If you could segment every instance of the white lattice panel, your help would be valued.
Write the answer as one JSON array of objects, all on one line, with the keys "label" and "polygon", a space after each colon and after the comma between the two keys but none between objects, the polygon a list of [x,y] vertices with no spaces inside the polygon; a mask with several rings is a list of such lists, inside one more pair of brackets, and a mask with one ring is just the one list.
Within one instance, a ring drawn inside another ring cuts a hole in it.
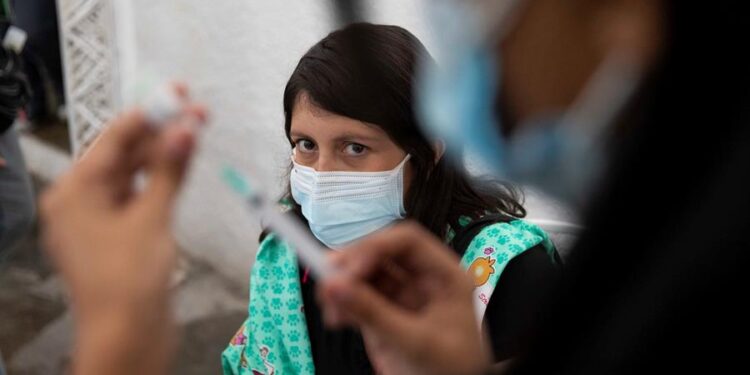
[{"label": "white lattice panel", "polygon": [[65,74],[65,80],[72,145],[77,155],[96,138],[104,125],[120,108],[120,95],[116,65],[116,50],[113,6],[110,0],[58,0],[58,7]]}]

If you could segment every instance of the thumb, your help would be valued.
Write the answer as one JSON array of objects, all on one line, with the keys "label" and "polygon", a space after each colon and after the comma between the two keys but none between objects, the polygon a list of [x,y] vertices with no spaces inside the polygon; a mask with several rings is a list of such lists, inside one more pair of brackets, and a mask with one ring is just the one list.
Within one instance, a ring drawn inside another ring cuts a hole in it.
[{"label": "thumb", "polygon": [[178,125],[166,129],[146,166],[148,181],[140,200],[141,208],[148,212],[153,219],[166,222],[171,215],[175,199],[182,185],[192,155],[195,148],[195,131],[187,126]]}]

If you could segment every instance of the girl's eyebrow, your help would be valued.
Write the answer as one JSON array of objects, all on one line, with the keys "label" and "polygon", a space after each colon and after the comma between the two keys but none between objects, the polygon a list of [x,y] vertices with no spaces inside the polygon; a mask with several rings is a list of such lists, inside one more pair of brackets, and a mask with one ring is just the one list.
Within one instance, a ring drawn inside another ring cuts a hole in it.
[{"label": "girl's eyebrow", "polygon": [[354,133],[344,133],[334,138],[335,142],[347,141],[352,140],[356,140],[374,142],[379,142],[381,139],[381,137],[374,136],[370,136]]},{"label": "girl's eyebrow", "polygon": [[313,138],[304,133],[296,131],[291,131],[290,133],[290,137],[293,138],[306,138],[311,139]]},{"label": "girl's eyebrow", "polygon": [[[355,140],[373,142],[377,142],[381,141],[381,137],[365,135],[352,132],[346,132],[337,136],[333,140],[334,142],[338,142]],[[315,138],[310,136],[305,133],[297,131],[293,131],[289,133],[291,138],[303,138],[313,140]]]}]

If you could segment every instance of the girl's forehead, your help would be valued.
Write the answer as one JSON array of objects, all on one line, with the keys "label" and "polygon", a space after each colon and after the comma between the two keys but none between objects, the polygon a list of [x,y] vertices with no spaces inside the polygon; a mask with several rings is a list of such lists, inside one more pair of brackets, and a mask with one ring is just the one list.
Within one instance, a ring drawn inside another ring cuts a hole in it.
[{"label": "girl's forehead", "polygon": [[313,105],[308,100],[300,100],[293,111],[290,132],[292,136],[300,136],[304,135],[312,137],[316,136],[328,138],[353,137],[377,140],[389,137],[383,129],[376,125],[326,111],[318,107]]}]

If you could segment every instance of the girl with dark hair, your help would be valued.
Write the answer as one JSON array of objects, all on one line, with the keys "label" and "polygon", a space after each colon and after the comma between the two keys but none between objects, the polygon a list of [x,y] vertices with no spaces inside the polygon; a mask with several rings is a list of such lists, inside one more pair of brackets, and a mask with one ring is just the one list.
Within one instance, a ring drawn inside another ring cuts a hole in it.
[{"label": "girl with dark hair", "polygon": [[[412,105],[416,65],[430,56],[417,38],[401,27],[355,23],[324,38],[303,56],[288,82],[284,94],[285,131],[293,151],[288,191],[283,201],[291,212],[307,223],[312,233],[326,246],[336,250],[402,219],[413,219],[450,245],[474,280],[477,311],[484,321],[496,360],[508,359],[519,351],[534,324],[536,308],[559,276],[559,257],[544,231],[521,220],[526,214],[517,191],[507,184],[470,178],[461,166],[443,159],[444,143],[430,141],[422,134]],[[299,264],[291,249],[273,233],[264,233],[251,274],[249,316],[222,356],[225,374],[276,373],[373,373],[378,368],[370,363],[361,336],[355,331],[326,329],[314,296],[315,282]]]}]

